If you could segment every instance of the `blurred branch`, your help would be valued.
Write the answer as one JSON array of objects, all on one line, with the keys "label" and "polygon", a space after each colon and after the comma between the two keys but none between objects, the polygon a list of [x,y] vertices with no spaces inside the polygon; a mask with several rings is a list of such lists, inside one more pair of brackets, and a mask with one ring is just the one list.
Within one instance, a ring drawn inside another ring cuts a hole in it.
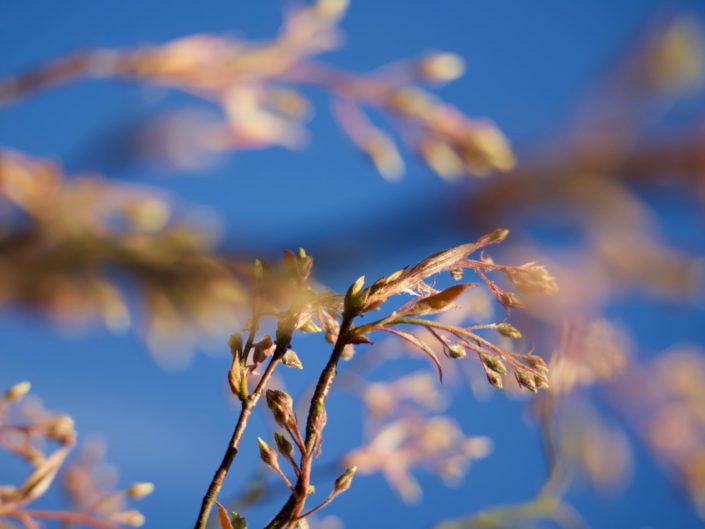
[{"label": "blurred branch", "polygon": [[[311,105],[298,88],[312,85],[324,89],[332,98],[335,116],[341,127],[362,153],[370,159],[381,174],[390,179],[398,178],[404,170],[404,163],[390,134],[372,124],[366,109],[378,110],[399,132],[400,138],[425,161],[428,166],[444,178],[455,178],[461,175],[484,175],[513,168],[514,158],[507,140],[495,125],[488,120],[471,118],[434,96],[424,85],[441,85],[456,79],[465,72],[461,57],[447,53],[432,54],[388,65],[367,75],[356,75],[313,61],[314,57],[338,47],[341,39],[338,25],[345,13],[348,2],[337,0],[317,0],[312,4],[289,11],[278,33],[269,42],[257,43],[210,35],[193,35],[161,45],[144,46],[129,50],[95,50],[56,60],[19,76],[0,81],[0,105],[11,103],[36,91],[84,78],[118,78],[168,87],[187,92],[217,105],[222,111],[225,123],[204,124],[193,137],[193,156],[186,157],[191,161],[200,159],[202,155],[229,150],[281,146],[292,149],[300,148],[309,136],[302,123],[310,115]],[[183,160],[183,155],[168,147],[168,152]],[[163,131],[173,137],[173,131]]]},{"label": "blurred branch", "polygon": [[[127,500],[138,500],[150,495],[154,488],[152,483],[136,483],[125,489],[117,492],[99,482],[94,469],[95,460],[89,459],[90,463],[80,459],[77,463],[66,464],[66,459],[76,442],[76,434],[71,417],[46,412],[37,398],[25,398],[30,389],[29,382],[22,382],[8,389],[0,400],[0,447],[28,463],[33,469],[24,482],[17,486],[6,484],[0,485],[0,519],[16,519],[27,529],[35,529],[40,526],[39,521],[53,521],[98,529],[120,529],[126,526],[137,527],[143,525],[144,517],[139,511],[127,508]],[[44,496],[61,472],[64,484],[77,510],[45,510],[33,508],[34,504]]]}]

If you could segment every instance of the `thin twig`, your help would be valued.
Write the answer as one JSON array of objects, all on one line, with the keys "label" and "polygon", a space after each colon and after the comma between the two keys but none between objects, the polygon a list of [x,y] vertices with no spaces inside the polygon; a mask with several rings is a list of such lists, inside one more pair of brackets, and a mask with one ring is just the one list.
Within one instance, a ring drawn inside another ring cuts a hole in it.
[{"label": "thin twig", "polygon": [[299,518],[309,491],[312,463],[316,448],[320,441],[322,427],[321,423],[325,416],[325,404],[332,384],[337,372],[337,365],[343,354],[347,341],[347,335],[350,330],[354,316],[345,312],[343,317],[336,342],[328,362],[320,374],[310,405],[306,426],[305,452],[301,458],[299,478],[290,497],[280,511],[266,527],[266,529],[282,529],[289,526]]},{"label": "thin twig", "polygon": [[[224,482],[226,476],[239,450],[239,444],[251,414],[274,371],[290,345],[291,333],[280,333],[285,339],[279,340],[270,361],[254,391],[242,402],[241,411],[225,453],[203,499],[201,508],[194,529],[205,529],[211,510]],[[253,341],[253,336],[248,336],[248,344],[250,348]]]}]

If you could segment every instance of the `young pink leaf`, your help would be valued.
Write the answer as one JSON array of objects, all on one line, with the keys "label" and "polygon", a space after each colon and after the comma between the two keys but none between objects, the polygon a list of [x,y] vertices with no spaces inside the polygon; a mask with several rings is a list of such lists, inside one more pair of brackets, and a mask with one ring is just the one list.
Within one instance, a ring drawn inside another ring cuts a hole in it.
[{"label": "young pink leaf", "polygon": [[226,510],[219,502],[215,502],[218,509],[219,523],[221,529],[235,529]]},{"label": "young pink leaf", "polygon": [[436,294],[415,300],[400,309],[399,314],[405,316],[414,316],[431,314],[443,311],[451,307],[453,302],[466,290],[474,285],[469,283],[452,286]]}]

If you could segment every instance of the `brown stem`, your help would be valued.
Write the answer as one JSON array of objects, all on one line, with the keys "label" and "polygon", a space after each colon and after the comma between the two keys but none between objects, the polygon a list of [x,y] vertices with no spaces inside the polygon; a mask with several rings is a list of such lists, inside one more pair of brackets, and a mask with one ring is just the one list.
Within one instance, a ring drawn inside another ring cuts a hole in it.
[{"label": "brown stem", "polygon": [[[277,342],[276,348],[268,365],[255,389],[242,403],[241,411],[234,430],[223,458],[213,478],[203,499],[200,511],[194,529],[205,529],[211,510],[224,482],[226,476],[239,450],[239,444],[252,412],[263,392],[276,367],[290,345],[291,337],[291,332],[286,333],[279,333],[280,338]],[[252,341],[250,336],[248,343]]]},{"label": "brown stem", "polygon": [[286,503],[272,521],[267,525],[265,529],[282,529],[289,526],[298,519],[303,509],[308,492],[313,458],[322,433],[321,421],[324,417],[325,411],[325,404],[332,384],[337,372],[337,366],[347,344],[347,335],[350,330],[354,316],[345,312],[343,318],[337,339],[329,360],[320,375],[310,403],[306,426],[305,446],[306,450],[302,455],[300,466],[300,474],[293,491]]},{"label": "brown stem", "polygon": [[[465,337],[494,352],[505,360],[514,367],[518,367],[535,375],[541,374],[535,369],[517,362],[513,357],[518,356],[524,358],[528,356],[515,353],[509,354],[499,348],[482,337],[463,328],[445,324],[436,321],[413,318],[397,318],[389,323],[389,325],[405,324],[422,326],[431,329],[439,329],[452,334],[461,339]],[[471,349],[476,350],[471,343],[466,343]]]},{"label": "brown stem", "polygon": [[295,521],[305,518],[319,511],[325,507],[330,504],[337,495],[335,491],[331,491],[331,492],[325,499],[325,500],[315,507],[305,512],[297,517]]}]

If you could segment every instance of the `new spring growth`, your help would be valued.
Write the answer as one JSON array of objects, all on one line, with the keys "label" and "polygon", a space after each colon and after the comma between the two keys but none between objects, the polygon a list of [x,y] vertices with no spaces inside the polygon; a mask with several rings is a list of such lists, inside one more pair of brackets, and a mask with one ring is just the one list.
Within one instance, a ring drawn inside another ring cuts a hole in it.
[{"label": "new spring growth", "polygon": [[3,399],[7,402],[16,402],[23,398],[31,389],[31,384],[27,381],[23,381],[13,386],[6,391]]},{"label": "new spring growth", "polygon": [[261,364],[274,350],[275,346],[270,336],[266,334],[263,339],[258,342],[254,345],[253,362],[257,365]]},{"label": "new spring growth", "polygon": [[504,375],[507,373],[507,369],[505,365],[494,355],[482,352],[480,354],[480,358],[483,364],[490,370],[500,375]]},{"label": "new spring growth", "polygon": [[275,443],[280,454],[285,457],[293,457],[293,447],[289,440],[283,435],[276,431],[274,434]]},{"label": "new spring growth", "polygon": [[498,389],[503,389],[503,383],[502,379],[500,375],[494,371],[486,369],[486,377],[489,383],[494,387]]},{"label": "new spring growth", "polygon": [[364,304],[364,300],[362,298],[362,291],[365,281],[365,276],[363,275],[358,278],[349,288],[345,296],[344,303],[344,308],[347,313],[352,314],[357,314]]},{"label": "new spring growth", "polygon": [[515,293],[511,292],[504,291],[500,293],[499,300],[502,305],[507,309],[516,308],[521,308],[526,307],[524,303]]},{"label": "new spring growth", "polygon": [[538,388],[534,376],[527,372],[522,370],[516,370],[515,373],[516,379],[519,385],[533,392],[537,392]]},{"label": "new spring growth", "polygon": [[267,404],[277,424],[283,428],[296,428],[296,421],[293,409],[293,399],[286,393],[279,390],[266,390],[266,398]]},{"label": "new spring growth", "polygon": [[517,340],[522,338],[522,333],[511,324],[506,322],[497,324],[496,328],[499,333],[504,336],[512,339]]},{"label": "new spring growth", "polygon": [[258,442],[260,459],[268,466],[274,469],[279,469],[277,458],[277,453],[259,436],[257,440]]},{"label": "new spring growth", "polygon": [[526,359],[527,364],[531,367],[545,374],[547,374],[549,370],[547,365],[545,361],[539,356],[533,355],[529,355]]},{"label": "new spring growth", "polygon": [[297,354],[293,350],[289,350],[282,356],[282,362],[285,366],[294,368],[299,369],[303,369],[303,366]]},{"label": "new spring growth", "polygon": [[241,363],[242,359],[242,350],[243,346],[242,335],[239,333],[234,333],[229,338],[228,343],[232,356],[232,363],[227,376],[230,389],[232,394],[237,396],[242,400],[247,397],[246,379],[244,375]]},{"label": "new spring growth", "polygon": [[336,495],[344,492],[349,489],[352,483],[353,478],[357,470],[357,466],[353,466],[349,468],[341,475],[335,480],[334,489],[334,494]]},{"label": "new spring growth", "polygon": [[454,359],[460,359],[465,357],[467,353],[464,347],[459,344],[455,343],[451,343],[446,346],[447,351],[449,356]]}]

